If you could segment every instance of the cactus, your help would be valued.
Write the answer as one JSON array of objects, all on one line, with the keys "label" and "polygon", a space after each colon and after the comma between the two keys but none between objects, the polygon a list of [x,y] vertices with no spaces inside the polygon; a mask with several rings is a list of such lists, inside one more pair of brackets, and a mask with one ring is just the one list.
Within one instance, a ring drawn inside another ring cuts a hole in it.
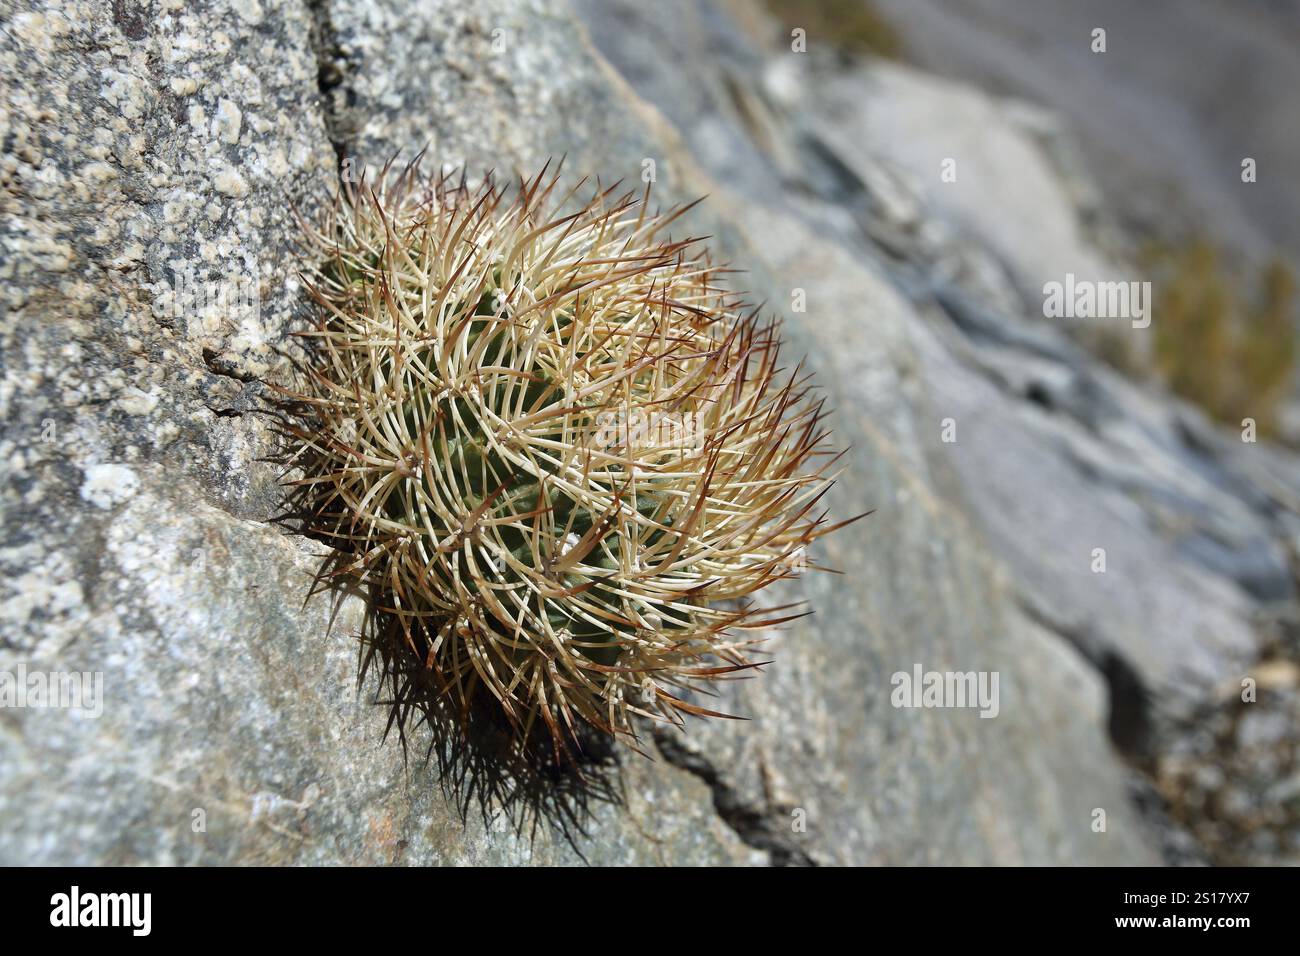
[{"label": "cactus", "polygon": [[306,278],[315,313],[299,384],[286,394],[304,414],[289,430],[296,476],[285,479],[305,505],[305,530],[330,545],[336,574],[363,584],[419,675],[467,711],[478,694],[494,699],[521,742],[543,726],[557,752],[568,752],[582,721],[635,745],[634,715],[681,724],[684,715],[723,716],[690,700],[711,681],[747,675],[758,631],[792,617],[792,605],[760,613],[745,599],[772,581],[798,572],[811,541],[833,529],[817,506],[833,479],[822,408],[804,375],[779,368],[777,328],[720,285],[721,274],[695,239],[672,240],[666,230],[689,206],[655,214],[644,197],[594,187],[585,203],[574,201],[585,181],[560,194],[558,169],[503,187],[421,172],[417,164],[342,188],[321,222],[303,225],[313,265]]}]

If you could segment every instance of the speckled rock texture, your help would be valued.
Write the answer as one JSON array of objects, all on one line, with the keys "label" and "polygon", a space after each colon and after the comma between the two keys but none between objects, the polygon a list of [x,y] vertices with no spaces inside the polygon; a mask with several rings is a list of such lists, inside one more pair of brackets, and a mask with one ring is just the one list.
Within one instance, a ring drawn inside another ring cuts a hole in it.
[{"label": "speckled rock texture", "polygon": [[[725,5],[531,2],[57,2],[0,2],[0,399],[3,530],[0,552],[0,673],[102,674],[102,714],[0,705],[0,863],[601,864],[1156,863],[1178,825],[1156,824],[1135,796],[1158,789],[1117,752],[1112,657],[1145,686],[1195,664],[1203,684],[1236,680],[1262,647],[1251,620],[1265,593],[1290,601],[1280,499],[1299,492],[1292,461],[1272,451],[1237,467],[1228,439],[1159,395],[1134,398],[1066,339],[1025,322],[1012,277],[1035,264],[1003,262],[1026,242],[1010,236],[992,252],[962,240],[860,128],[854,155],[830,141],[799,65],[760,57],[749,19]],[[791,356],[806,355],[830,398],[850,472],[829,497],[834,516],[876,512],[826,540],[822,559],[845,574],[803,576],[769,600],[809,599],[817,613],[770,637],[774,663],[724,702],[752,719],[646,733],[647,755],[609,754],[575,776],[517,764],[494,744],[434,725],[391,734],[373,675],[358,675],[359,597],[311,590],[318,546],[283,531],[265,386],[280,380],[304,296],[295,278],[294,209],[309,217],[336,175],[423,149],[434,163],[529,173],[560,154],[573,174],[636,182],[652,160],[661,202],[712,196],[684,224],[748,273],[739,280],[786,317]],[[1079,512],[1042,503],[1076,495],[1098,516],[1135,526],[1216,505],[1219,536],[1182,554],[1162,537],[1147,576],[1093,598]],[[892,707],[890,675],[916,666],[1000,674],[999,713]],[[1204,604],[1208,631],[1143,626],[1137,590]],[[1121,415],[1111,432],[1075,422],[1100,394],[1138,403],[1155,425]],[[1014,370],[1040,367],[1053,408],[1026,400]],[[1178,478],[1190,433],[1212,470],[1204,481]],[[1070,467],[1059,486],[1030,490],[1037,468]],[[963,432],[955,445],[940,441],[940,420],[955,415]],[[689,45],[712,36],[712,56]]]}]

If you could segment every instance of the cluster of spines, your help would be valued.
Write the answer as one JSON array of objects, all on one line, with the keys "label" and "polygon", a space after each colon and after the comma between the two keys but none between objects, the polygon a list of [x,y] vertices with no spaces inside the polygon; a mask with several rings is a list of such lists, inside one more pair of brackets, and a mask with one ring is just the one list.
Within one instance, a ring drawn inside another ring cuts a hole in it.
[{"label": "cluster of spines", "polygon": [[585,181],[558,197],[560,172],[520,180],[514,189],[419,171],[419,163],[341,188],[322,223],[303,226],[315,267],[307,282],[317,310],[301,384],[287,395],[304,413],[291,432],[306,530],[332,545],[333,571],[365,585],[410,665],[406,678],[428,681],[467,711],[476,694],[490,694],[524,742],[541,722],[558,752],[566,751],[581,722],[634,741],[633,715],[680,723],[683,713],[725,717],[686,698],[751,668],[752,633],[797,616],[789,606],[758,614],[746,599],[764,586],[807,565],[807,546],[834,527],[816,507],[832,481],[821,402],[813,400],[807,376],[780,368],[777,328],[725,289],[697,239],[672,240],[666,230],[689,206],[653,214],[645,197],[596,187],[585,202],[575,201]]}]

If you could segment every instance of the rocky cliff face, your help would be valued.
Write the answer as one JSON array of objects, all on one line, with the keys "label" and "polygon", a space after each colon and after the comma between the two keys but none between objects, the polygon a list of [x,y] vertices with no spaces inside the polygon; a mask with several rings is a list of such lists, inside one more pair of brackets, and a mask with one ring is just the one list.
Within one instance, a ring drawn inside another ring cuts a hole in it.
[{"label": "rocky cliff face", "polygon": [[[725,5],[534,2],[99,3],[6,4],[0,43],[3,361],[4,526],[0,672],[102,672],[101,717],[45,707],[0,707],[0,860],[9,863],[1133,863],[1212,858],[1223,843],[1254,859],[1295,858],[1294,832],[1275,810],[1295,798],[1294,572],[1300,473],[1290,456],[1215,430],[1184,406],[1112,376],[1025,294],[1044,267],[1106,258],[1086,227],[1086,183],[1062,168],[1050,118],[894,67],[828,68],[813,56],[765,51],[767,25]],[[293,207],[311,215],[322,180],[427,147],[434,162],[525,172],[562,153],[573,173],[636,181],[651,164],[663,203],[710,195],[684,226],[748,273],[739,280],[786,317],[790,355],[806,355],[830,397],[850,472],[830,495],[834,514],[876,513],[827,539],[821,558],[845,574],[802,577],[771,600],[807,599],[818,612],[770,638],[775,663],[724,702],[753,720],[649,734],[652,759],[612,754],[592,763],[585,782],[512,762],[492,739],[464,739],[435,722],[390,739],[372,675],[358,682],[359,599],[328,592],[309,600],[315,548],[271,523],[280,506],[262,389],[284,372],[279,353],[301,303],[293,254]],[[999,673],[999,712],[892,707],[890,676],[923,669]],[[934,181],[926,138],[977,160],[979,188],[947,196]],[[1236,706],[1241,678],[1254,673],[1262,690],[1254,711]],[[1106,549],[1107,571],[1094,573],[1094,548]]]}]

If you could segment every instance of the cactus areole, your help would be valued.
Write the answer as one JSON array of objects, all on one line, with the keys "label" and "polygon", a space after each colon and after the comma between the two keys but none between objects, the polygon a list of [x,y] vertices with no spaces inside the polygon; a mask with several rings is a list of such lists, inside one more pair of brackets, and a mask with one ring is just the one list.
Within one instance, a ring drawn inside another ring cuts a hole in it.
[{"label": "cactus areole", "polygon": [[668,229],[688,207],[654,212],[645,197],[579,184],[565,191],[547,170],[510,188],[420,172],[418,164],[343,187],[321,222],[305,226],[312,266],[306,280],[315,312],[299,382],[287,395],[303,413],[292,433],[293,468],[286,479],[305,506],[306,531],[332,547],[337,573],[361,583],[419,673],[466,711],[477,694],[493,698],[523,743],[535,730],[549,734],[558,752],[569,752],[580,721],[634,743],[634,715],[681,724],[684,715],[724,716],[699,704],[711,681],[749,675],[762,631],[796,615],[795,605],[757,610],[749,595],[807,566],[807,546],[832,528],[818,504],[833,478],[821,407],[801,370],[779,367],[777,328],[720,285],[722,275],[696,239],[671,239]]}]

